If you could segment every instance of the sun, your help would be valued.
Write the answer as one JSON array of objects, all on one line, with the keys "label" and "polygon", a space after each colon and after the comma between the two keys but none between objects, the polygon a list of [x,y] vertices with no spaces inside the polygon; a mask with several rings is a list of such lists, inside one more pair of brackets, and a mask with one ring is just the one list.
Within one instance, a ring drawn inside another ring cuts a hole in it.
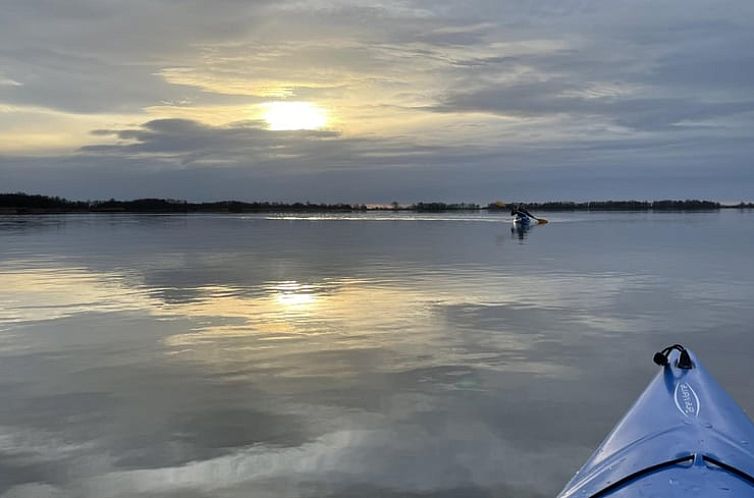
[{"label": "sun", "polygon": [[262,105],[264,109],[263,116],[269,130],[315,130],[324,128],[327,123],[327,114],[324,109],[314,104],[307,102],[271,102]]}]

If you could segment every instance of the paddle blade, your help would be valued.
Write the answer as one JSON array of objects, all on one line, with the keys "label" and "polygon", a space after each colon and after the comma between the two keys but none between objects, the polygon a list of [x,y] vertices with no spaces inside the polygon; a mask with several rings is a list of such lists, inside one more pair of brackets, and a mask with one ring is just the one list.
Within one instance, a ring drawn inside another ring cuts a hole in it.
[{"label": "paddle blade", "polygon": [[541,224],[546,224],[550,222],[546,219],[542,218],[537,218],[538,223]]}]

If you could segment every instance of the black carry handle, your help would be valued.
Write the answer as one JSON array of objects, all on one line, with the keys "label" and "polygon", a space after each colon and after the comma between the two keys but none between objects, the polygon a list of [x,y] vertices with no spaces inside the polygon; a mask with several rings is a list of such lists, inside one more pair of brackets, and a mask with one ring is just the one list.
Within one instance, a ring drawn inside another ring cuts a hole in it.
[{"label": "black carry handle", "polygon": [[678,368],[685,369],[690,369],[694,367],[689,354],[685,347],[679,344],[674,344],[674,345],[667,347],[654,355],[653,360],[658,366],[667,366],[669,363],[668,356],[674,349],[680,351],[680,357],[677,364]]}]

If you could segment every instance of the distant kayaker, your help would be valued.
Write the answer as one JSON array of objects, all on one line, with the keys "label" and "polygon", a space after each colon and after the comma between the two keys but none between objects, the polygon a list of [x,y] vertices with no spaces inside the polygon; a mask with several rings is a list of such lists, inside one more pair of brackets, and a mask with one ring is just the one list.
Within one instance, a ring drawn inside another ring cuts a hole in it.
[{"label": "distant kayaker", "polygon": [[511,210],[511,214],[512,216],[523,217],[528,217],[532,219],[537,219],[522,205],[524,204],[520,204],[517,206],[512,208]]}]

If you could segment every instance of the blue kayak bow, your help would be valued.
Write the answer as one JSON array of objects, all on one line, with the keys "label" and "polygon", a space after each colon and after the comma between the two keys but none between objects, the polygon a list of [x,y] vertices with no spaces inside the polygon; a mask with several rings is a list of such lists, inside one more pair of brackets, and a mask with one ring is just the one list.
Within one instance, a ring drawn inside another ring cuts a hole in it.
[{"label": "blue kayak bow", "polygon": [[677,497],[722,498],[754,497],[754,425],[743,411],[701,365],[695,355],[680,345],[674,345],[656,354],[654,360],[663,367],[629,411],[567,485],[557,498],[650,498],[673,498]]}]

